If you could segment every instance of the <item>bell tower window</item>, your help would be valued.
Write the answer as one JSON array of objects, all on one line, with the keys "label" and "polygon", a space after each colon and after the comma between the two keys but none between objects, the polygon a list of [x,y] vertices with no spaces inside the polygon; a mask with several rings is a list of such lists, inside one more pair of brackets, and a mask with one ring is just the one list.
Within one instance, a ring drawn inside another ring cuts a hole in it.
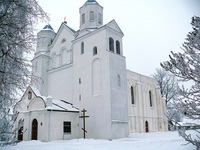
[{"label": "bell tower window", "polygon": [[109,50],[113,52],[114,52],[114,41],[110,36],[109,41]]},{"label": "bell tower window", "polygon": [[120,54],[120,42],[118,41],[116,41],[116,53],[119,54]]},{"label": "bell tower window", "polygon": [[85,14],[82,14],[82,24],[85,24]]},{"label": "bell tower window", "polygon": [[98,23],[101,24],[102,24],[102,16],[99,12],[98,17]]},{"label": "bell tower window", "polygon": [[90,11],[90,22],[93,22],[94,20],[94,11]]}]

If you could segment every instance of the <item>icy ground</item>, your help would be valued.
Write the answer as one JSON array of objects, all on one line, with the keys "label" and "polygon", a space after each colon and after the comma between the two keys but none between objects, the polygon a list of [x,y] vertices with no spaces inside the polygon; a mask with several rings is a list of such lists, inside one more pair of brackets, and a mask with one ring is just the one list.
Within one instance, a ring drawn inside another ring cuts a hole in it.
[{"label": "icy ground", "polygon": [[65,141],[54,141],[50,142],[32,141],[24,141],[19,143],[15,146],[11,146],[5,147],[0,149],[5,150],[195,150],[194,146],[190,144],[188,145],[183,145],[187,143],[180,137],[179,137],[177,132],[157,132],[153,133],[135,133],[130,135],[129,138],[126,138],[109,141],[110,140],[103,140],[85,139],[87,140],[81,139],[77,139]]}]

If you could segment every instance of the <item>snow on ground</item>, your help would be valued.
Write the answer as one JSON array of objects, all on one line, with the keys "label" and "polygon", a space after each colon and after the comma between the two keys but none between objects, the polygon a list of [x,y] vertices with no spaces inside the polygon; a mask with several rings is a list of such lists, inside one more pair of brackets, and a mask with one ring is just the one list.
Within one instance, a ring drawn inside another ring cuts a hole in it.
[{"label": "snow on ground", "polygon": [[177,132],[156,132],[152,133],[135,133],[130,135],[129,138],[126,138],[109,141],[110,140],[103,140],[85,139],[87,140],[82,139],[78,139],[62,141],[40,142],[42,141],[24,141],[19,143],[15,146],[9,146],[1,148],[0,149],[5,150],[195,150],[194,146],[190,144],[188,145],[183,145],[187,143],[182,138],[181,136],[180,138]]}]

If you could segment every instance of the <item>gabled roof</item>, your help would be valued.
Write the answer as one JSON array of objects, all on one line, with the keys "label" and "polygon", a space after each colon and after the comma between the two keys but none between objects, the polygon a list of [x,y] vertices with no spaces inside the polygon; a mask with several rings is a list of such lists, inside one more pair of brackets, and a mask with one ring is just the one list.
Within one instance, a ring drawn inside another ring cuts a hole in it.
[{"label": "gabled roof", "polygon": [[68,26],[66,22],[63,22],[60,26],[53,41],[51,45],[50,46],[54,45],[56,40],[62,31],[63,28],[66,28],[71,34],[75,36],[76,32],[75,30]]},{"label": "gabled roof", "polygon": [[74,41],[76,41],[78,39],[82,38],[86,36],[89,36],[93,34],[102,30],[103,29],[107,28],[118,34],[121,34],[119,35],[124,36],[124,34],[118,25],[115,20],[113,20],[104,25],[98,28],[90,30],[90,33],[88,29],[88,31],[89,32],[83,35],[81,37],[79,33],[78,35],[78,32],[82,32],[80,31],[77,32],[77,36],[76,36]]},{"label": "gabled roof", "polygon": [[59,100],[55,99],[50,96],[46,97],[41,95],[39,91],[36,87],[30,86],[29,86],[24,94],[22,98],[18,103],[20,106],[20,103],[22,100],[25,94],[29,91],[30,91],[36,96],[32,99],[31,99],[29,103],[27,105],[27,109],[28,107],[30,108],[29,111],[35,111],[31,109],[32,102],[33,103],[37,103],[38,101],[38,99],[44,102],[44,106],[43,108],[35,109],[36,110],[46,110],[57,111],[74,112],[79,112],[79,109],[73,106],[74,105],[68,102],[63,100]]},{"label": "gabled roof", "polygon": [[115,20],[113,20],[111,21],[105,25],[105,26],[109,27],[120,34],[124,35],[124,34]]}]

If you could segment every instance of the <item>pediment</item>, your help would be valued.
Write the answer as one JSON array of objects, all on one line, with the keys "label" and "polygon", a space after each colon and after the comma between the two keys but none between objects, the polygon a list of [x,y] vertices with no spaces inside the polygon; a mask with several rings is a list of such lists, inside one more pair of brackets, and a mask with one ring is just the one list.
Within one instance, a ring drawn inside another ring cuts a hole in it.
[{"label": "pediment", "polygon": [[122,31],[115,20],[114,20],[110,21],[110,22],[106,24],[106,26],[117,32],[123,36],[124,35]]},{"label": "pediment", "polygon": [[69,27],[66,23],[62,23],[55,37],[53,42],[49,47],[51,48],[58,44],[59,45],[66,42],[70,42],[74,39],[76,31]]}]

